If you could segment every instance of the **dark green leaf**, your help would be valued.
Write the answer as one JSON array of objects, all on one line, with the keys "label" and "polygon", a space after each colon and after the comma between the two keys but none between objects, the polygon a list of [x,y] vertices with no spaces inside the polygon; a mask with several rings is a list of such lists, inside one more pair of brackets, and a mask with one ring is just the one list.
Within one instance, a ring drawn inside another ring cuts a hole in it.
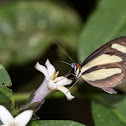
[{"label": "dark green leaf", "polygon": [[12,85],[10,77],[8,73],[1,63],[0,64],[0,85],[11,86]]},{"label": "dark green leaf", "polygon": [[125,126],[126,124],[126,111],[125,107],[126,103],[126,96],[120,95],[111,95],[108,94],[104,95],[97,95],[96,98],[98,100],[93,100],[92,103],[92,111],[94,122],[96,126],[107,126],[105,125],[110,126]]},{"label": "dark green leaf", "polygon": [[10,102],[10,96],[6,95],[6,92],[0,91],[0,103],[5,102]]},{"label": "dark green leaf", "polygon": [[8,73],[1,63],[0,64],[0,102],[7,102],[12,100],[11,96],[12,94],[12,90],[8,88],[12,85],[12,83],[10,77]]},{"label": "dark green leaf", "polygon": [[81,62],[94,51],[99,47],[105,43],[117,37],[124,36],[126,35],[126,15],[125,17],[126,12],[125,5],[126,5],[126,1],[124,0],[103,0],[99,0],[95,10],[91,15],[83,29],[82,32],[80,39],[79,50],[79,59]]},{"label": "dark green leaf", "polygon": [[64,120],[40,120],[42,121],[38,120],[40,121],[34,121],[28,125],[31,126],[85,126],[82,124],[74,121]]}]

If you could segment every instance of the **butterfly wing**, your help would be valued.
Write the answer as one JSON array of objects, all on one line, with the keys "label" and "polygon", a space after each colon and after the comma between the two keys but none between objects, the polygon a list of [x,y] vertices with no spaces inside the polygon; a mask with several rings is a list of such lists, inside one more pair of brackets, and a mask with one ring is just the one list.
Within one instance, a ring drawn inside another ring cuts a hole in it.
[{"label": "butterfly wing", "polygon": [[[116,44],[124,45],[122,46],[126,47],[126,36],[122,37],[121,37],[113,40],[105,44],[96,50],[91,54],[87,57],[81,65],[81,69],[85,64],[87,64],[94,59],[100,55],[106,53],[113,53],[118,54],[118,53],[122,55],[126,56],[126,53],[118,51],[117,49],[112,48],[112,45],[118,43]],[[125,51],[125,48],[124,49]]]},{"label": "butterfly wing", "polygon": [[120,84],[124,81],[126,73],[126,37],[120,37],[104,45],[98,49],[87,58],[81,65],[80,73],[79,75],[87,82],[92,85],[96,87],[102,88],[105,91],[112,94],[117,93],[111,88]]},{"label": "butterfly wing", "polygon": [[[124,81],[125,77],[125,68],[120,65],[116,63],[113,63],[109,64],[96,66],[86,71],[82,74],[82,77],[85,81],[94,86],[97,87],[101,88],[105,90],[105,89],[107,90],[106,88],[114,87],[120,84]],[[109,93],[111,93],[110,91]]]}]

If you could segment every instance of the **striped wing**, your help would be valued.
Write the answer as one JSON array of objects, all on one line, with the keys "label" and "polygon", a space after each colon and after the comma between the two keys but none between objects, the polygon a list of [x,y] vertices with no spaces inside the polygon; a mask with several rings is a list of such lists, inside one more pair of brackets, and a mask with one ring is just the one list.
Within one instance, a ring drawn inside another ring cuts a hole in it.
[{"label": "striped wing", "polygon": [[114,87],[120,84],[124,81],[126,74],[126,37],[120,37],[104,45],[98,49],[87,58],[81,65],[81,67],[79,75],[80,76],[87,82],[96,87],[102,88],[104,90],[109,93],[113,93],[111,94],[117,93],[111,88]]}]

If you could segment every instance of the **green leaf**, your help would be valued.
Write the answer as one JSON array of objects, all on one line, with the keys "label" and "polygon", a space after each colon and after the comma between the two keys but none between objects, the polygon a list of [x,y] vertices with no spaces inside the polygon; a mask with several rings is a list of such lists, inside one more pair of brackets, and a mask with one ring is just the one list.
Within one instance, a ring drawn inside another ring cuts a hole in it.
[{"label": "green leaf", "polygon": [[11,79],[8,73],[1,63],[0,64],[0,102],[7,102],[12,100],[11,96],[12,94],[12,90],[7,87],[13,86],[12,85]]},{"label": "green leaf", "polygon": [[31,121],[33,122],[28,125],[31,126],[86,126],[82,124],[74,121],[64,120],[40,120],[42,121],[38,120],[40,121]]},{"label": "green leaf", "polygon": [[126,124],[126,96],[120,95],[111,95],[107,94],[105,95],[97,95],[96,98],[98,100],[93,100],[92,103],[92,111],[94,122],[96,126],[102,126],[100,125],[105,126],[125,126]]},{"label": "green leaf", "polygon": [[6,102],[10,102],[11,97],[8,95],[5,94],[7,93],[0,90],[0,103]]},{"label": "green leaf", "polygon": [[12,93],[13,93],[11,89],[9,89],[10,85],[11,87],[12,85],[11,79],[8,73],[1,63],[0,64],[0,103],[9,102],[13,103],[10,105],[14,105],[14,99],[12,97]]},{"label": "green leaf", "polygon": [[126,34],[126,15],[125,17],[126,12],[125,5],[126,5],[126,1],[124,0],[110,0],[99,0],[95,10],[90,16],[90,17],[87,22],[87,23],[82,30],[78,51],[79,51],[79,59],[81,62],[84,61],[85,58],[99,47],[109,41],[113,39],[121,36],[125,36]]},{"label": "green leaf", "polygon": [[10,77],[7,71],[0,62],[0,85],[4,84],[6,86],[11,86],[12,85]]},{"label": "green leaf", "polygon": [[[51,39],[55,39],[61,41],[65,41],[69,45],[70,45],[69,41],[75,43],[80,29],[80,21],[79,17],[73,10],[68,8],[65,6],[58,5],[58,4],[46,1],[18,1],[10,4],[5,3],[3,7],[1,8],[0,9],[0,55],[2,63],[7,65],[11,63],[16,64],[23,64],[35,59],[41,57],[51,44],[55,44],[51,40]],[[73,47],[76,47],[76,44],[72,44]]]}]

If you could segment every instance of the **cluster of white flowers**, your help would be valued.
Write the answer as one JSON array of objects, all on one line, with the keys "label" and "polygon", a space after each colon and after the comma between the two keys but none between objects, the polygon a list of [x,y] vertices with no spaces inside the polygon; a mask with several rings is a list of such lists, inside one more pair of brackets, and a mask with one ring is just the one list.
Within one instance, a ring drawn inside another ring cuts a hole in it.
[{"label": "cluster of white flowers", "polygon": [[[44,80],[38,89],[34,92],[34,96],[31,102],[29,103],[32,104],[38,102],[40,103],[41,102],[45,99],[47,95],[56,90],[63,92],[68,100],[71,100],[75,97],[73,96],[72,96],[69,90],[64,86],[69,85],[72,83],[72,80],[69,79],[63,76],[58,77],[59,72],[56,72],[56,71],[55,67],[51,64],[49,60],[47,59],[45,66],[41,65],[37,62],[37,64],[35,66],[36,69],[44,74],[45,77]],[[33,112],[32,110],[27,110],[23,112],[14,118],[11,114],[4,106],[0,105],[0,121],[2,122],[3,126],[26,126],[26,125],[30,120],[32,116]]]}]

